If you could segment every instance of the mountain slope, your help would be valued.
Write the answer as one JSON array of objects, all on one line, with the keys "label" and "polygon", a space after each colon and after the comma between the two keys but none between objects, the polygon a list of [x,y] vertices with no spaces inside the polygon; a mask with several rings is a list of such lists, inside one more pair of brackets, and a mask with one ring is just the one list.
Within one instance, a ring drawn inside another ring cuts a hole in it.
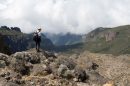
[{"label": "mountain slope", "polygon": [[96,29],[85,35],[85,39],[83,39],[83,42],[70,46],[66,46],[66,50],[70,52],[77,52],[79,53],[85,51],[83,50],[88,50],[95,53],[105,53],[118,55],[121,54],[130,54],[130,25],[123,25],[125,26],[121,26],[112,28],[105,28],[101,27]]},{"label": "mountain slope", "polygon": [[[35,42],[31,39],[33,39],[33,33],[27,34],[21,32],[21,30],[16,28],[15,30],[13,27],[13,29],[6,26],[2,26],[0,29],[1,39],[2,39],[1,43],[3,43],[7,48],[8,46],[8,48],[11,52],[9,53],[14,53],[20,51],[26,50],[32,48],[36,47],[35,46]],[[54,46],[52,42],[42,34],[41,38],[42,36],[41,48],[47,50],[53,50],[54,48]],[[4,45],[0,45],[0,48],[1,46],[3,50],[4,49],[6,50],[3,46]],[[3,51],[1,50],[1,52],[5,52]]]},{"label": "mountain slope", "polygon": [[2,35],[0,35],[0,47],[1,45],[0,50],[1,53],[11,54],[11,52],[8,46],[4,43]]},{"label": "mountain slope", "polygon": [[86,49],[87,49],[94,52],[101,53],[105,53],[120,54],[126,54],[130,53],[130,25],[125,25],[127,26],[121,26],[113,28],[99,28],[89,33],[86,37],[86,47],[85,45]]}]

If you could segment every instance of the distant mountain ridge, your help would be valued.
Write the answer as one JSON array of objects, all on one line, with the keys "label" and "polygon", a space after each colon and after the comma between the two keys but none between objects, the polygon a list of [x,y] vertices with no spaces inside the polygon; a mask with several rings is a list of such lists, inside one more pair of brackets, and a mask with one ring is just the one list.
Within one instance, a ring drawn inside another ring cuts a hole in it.
[{"label": "distant mountain ridge", "polygon": [[130,54],[130,25],[123,25],[125,26],[120,26],[112,28],[105,28],[103,27],[97,28],[89,33],[85,35],[85,37],[84,42],[83,42],[78,45],[77,43],[77,45],[73,45],[73,49],[72,50],[74,51],[81,52],[85,50],[88,50],[95,53],[105,53],[118,55],[121,54]]},{"label": "distant mountain ridge", "polygon": [[[130,54],[130,25],[123,25],[125,26],[120,26],[112,28],[108,28],[102,27],[97,28],[89,33],[85,35],[78,35],[67,33],[69,34],[61,35],[63,34],[57,35],[53,35],[49,37],[49,35],[45,33],[45,35],[42,34],[42,40],[43,40],[41,44],[42,49],[54,51],[60,52],[64,52],[73,53],[73,52],[78,53],[82,52],[86,50],[88,50],[95,53],[102,53],[119,55],[122,54]],[[5,52],[13,51],[11,52],[22,51],[31,48],[32,48],[36,45],[35,44],[32,39],[33,34],[32,33],[28,34],[23,33],[18,30],[10,30],[6,28],[7,29],[0,28],[0,40],[2,40],[0,43],[1,43],[0,47],[2,47],[0,50],[1,51],[8,50]],[[53,40],[53,44],[52,42]],[[49,38],[51,39],[48,39]]]},{"label": "distant mountain ridge", "polygon": [[54,44],[57,46],[71,45],[76,44],[82,41],[82,35],[74,34],[70,33],[62,34],[63,33],[57,34],[45,33],[45,34],[53,43]]}]

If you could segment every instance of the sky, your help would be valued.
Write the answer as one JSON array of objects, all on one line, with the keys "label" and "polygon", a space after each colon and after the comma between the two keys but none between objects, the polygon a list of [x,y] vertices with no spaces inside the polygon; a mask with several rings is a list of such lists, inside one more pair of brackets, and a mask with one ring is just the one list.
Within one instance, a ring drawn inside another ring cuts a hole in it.
[{"label": "sky", "polygon": [[55,33],[65,33],[69,32],[78,34],[82,34],[87,33],[94,29],[98,27],[115,27],[117,26],[130,24],[130,0],[0,0],[0,26],[6,25],[7,26],[12,27],[16,27],[14,26],[20,27],[23,32],[27,33],[35,31],[38,28],[42,28],[43,33],[44,32]]}]

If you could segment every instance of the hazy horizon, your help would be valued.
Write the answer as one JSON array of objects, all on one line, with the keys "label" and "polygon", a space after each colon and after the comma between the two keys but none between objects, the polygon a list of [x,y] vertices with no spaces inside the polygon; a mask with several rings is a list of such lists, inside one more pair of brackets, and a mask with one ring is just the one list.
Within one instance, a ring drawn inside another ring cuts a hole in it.
[{"label": "hazy horizon", "polygon": [[38,28],[43,28],[44,33],[45,32],[54,33],[67,33],[67,32],[79,34],[84,34],[89,32],[94,29],[98,27],[113,27],[130,24],[130,20],[129,17],[130,13],[129,8],[130,10],[130,4],[129,6],[130,1],[128,0],[32,0],[0,0],[0,26],[1,26],[5,25],[10,27],[15,26],[20,27],[23,32],[27,33],[32,32]]}]

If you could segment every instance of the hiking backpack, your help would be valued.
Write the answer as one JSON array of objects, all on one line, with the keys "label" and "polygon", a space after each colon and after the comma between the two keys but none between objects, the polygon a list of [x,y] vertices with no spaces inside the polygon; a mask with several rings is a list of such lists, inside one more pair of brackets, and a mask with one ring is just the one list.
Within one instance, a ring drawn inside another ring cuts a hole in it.
[{"label": "hiking backpack", "polygon": [[36,41],[37,41],[38,37],[38,33],[36,31],[33,36],[33,40]]}]

